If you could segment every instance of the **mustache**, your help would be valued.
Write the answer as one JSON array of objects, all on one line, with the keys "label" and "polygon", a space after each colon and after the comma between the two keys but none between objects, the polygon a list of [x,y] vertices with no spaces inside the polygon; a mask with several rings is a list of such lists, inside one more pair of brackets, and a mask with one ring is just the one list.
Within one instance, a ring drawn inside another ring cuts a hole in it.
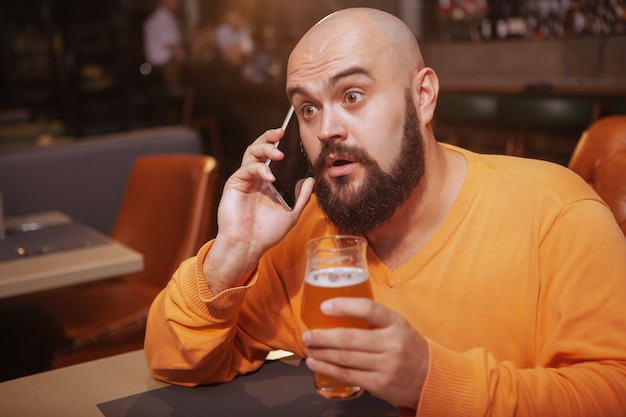
[{"label": "mustache", "polygon": [[366,164],[366,165],[374,161],[366,150],[360,147],[348,145],[341,142],[332,142],[327,144],[322,148],[320,153],[313,166],[314,173],[318,174],[322,172],[326,169],[326,160],[329,155],[333,154]]}]

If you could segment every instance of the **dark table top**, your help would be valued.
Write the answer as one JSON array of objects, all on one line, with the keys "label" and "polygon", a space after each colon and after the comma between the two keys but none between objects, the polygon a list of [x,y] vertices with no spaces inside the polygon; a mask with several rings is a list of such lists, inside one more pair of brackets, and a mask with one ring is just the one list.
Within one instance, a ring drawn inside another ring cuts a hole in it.
[{"label": "dark table top", "polygon": [[374,417],[397,416],[397,410],[389,404],[370,395],[366,391],[360,398],[343,401],[326,400],[316,393],[313,383],[313,374],[302,361],[296,365],[279,361],[266,362],[258,372],[238,377],[228,383],[190,388],[175,386],[170,386],[99,404],[98,407],[105,417],[164,416],[243,417],[247,416],[262,417],[308,417],[369,416]]}]

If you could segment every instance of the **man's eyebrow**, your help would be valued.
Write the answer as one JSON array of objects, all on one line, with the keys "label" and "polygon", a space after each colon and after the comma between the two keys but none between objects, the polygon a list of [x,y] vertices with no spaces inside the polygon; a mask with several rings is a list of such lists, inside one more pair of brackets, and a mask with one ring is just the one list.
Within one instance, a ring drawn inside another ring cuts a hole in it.
[{"label": "man's eyebrow", "polygon": [[[331,89],[339,82],[343,79],[351,76],[358,75],[363,75],[367,77],[371,78],[370,73],[365,69],[361,67],[351,67],[334,75],[329,78],[328,83],[328,88]],[[296,95],[300,95],[306,97],[309,95],[306,89],[301,86],[296,85],[287,89],[287,94],[290,98]]]},{"label": "man's eyebrow", "polygon": [[307,93],[306,89],[300,86],[292,86],[294,87],[289,87],[287,90],[287,95],[290,99],[291,98],[296,95],[300,95],[304,97],[308,97],[308,93]]},{"label": "man's eyebrow", "polygon": [[365,69],[361,67],[351,67],[347,69],[336,74],[330,78],[328,85],[330,90],[341,80],[348,77],[355,75],[363,75],[371,78],[370,73]]}]

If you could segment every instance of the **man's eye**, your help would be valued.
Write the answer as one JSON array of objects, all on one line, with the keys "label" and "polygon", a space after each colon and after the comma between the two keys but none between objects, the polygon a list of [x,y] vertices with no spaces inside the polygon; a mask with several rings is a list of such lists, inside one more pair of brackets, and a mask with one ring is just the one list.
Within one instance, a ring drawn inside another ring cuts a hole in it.
[{"label": "man's eye", "polygon": [[315,108],[313,107],[314,106],[308,105],[304,107],[303,106],[302,113],[304,117],[307,117],[312,116],[315,112]]},{"label": "man's eye", "polygon": [[357,92],[349,92],[348,94],[347,92],[345,99],[347,103],[352,104],[357,103],[362,98],[362,94]]}]

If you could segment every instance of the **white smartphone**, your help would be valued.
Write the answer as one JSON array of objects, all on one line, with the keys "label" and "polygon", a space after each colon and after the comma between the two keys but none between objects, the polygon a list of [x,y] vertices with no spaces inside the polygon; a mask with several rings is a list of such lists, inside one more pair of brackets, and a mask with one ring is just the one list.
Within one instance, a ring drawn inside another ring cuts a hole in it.
[{"label": "white smartphone", "polygon": [[287,210],[291,211],[295,205],[296,197],[296,188],[299,181],[307,177],[310,171],[309,167],[309,163],[301,143],[298,120],[294,113],[294,108],[291,106],[283,123],[282,128],[285,133],[281,140],[274,145],[284,153],[284,158],[279,161],[274,161],[267,159],[266,163],[271,169],[276,179],[274,183],[267,183],[270,189],[279,201]]}]

